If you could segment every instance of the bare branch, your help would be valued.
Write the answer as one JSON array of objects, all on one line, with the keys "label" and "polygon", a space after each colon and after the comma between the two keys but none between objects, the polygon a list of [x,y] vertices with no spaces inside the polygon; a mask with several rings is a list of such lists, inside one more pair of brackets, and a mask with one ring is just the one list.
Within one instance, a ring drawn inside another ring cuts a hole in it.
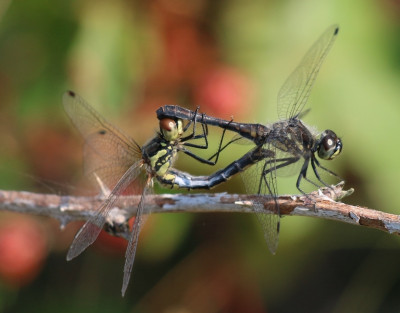
[{"label": "bare branch", "polygon": [[[400,234],[400,216],[386,213],[362,207],[354,206],[335,201],[347,196],[352,190],[344,191],[342,183],[330,188],[323,188],[310,194],[297,196],[286,195],[278,197],[281,215],[307,216],[340,221],[356,225],[360,225],[385,231],[394,234]],[[85,220],[95,213],[95,208],[104,200],[99,197],[85,197],[63,196],[14,191],[0,191],[0,210],[5,210],[30,214],[42,215],[58,219],[62,226],[73,220]],[[252,213],[252,201],[255,197],[251,195],[243,195],[220,193],[216,194],[170,194],[147,196],[146,201],[146,213],[201,212],[231,212]],[[117,204],[118,208],[112,209],[108,222],[112,225],[123,225],[134,214],[140,198],[139,196],[121,196]],[[271,203],[273,199],[265,196],[265,204]],[[117,234],[124,237],[126,230],[119,232],[117,229]]]}]

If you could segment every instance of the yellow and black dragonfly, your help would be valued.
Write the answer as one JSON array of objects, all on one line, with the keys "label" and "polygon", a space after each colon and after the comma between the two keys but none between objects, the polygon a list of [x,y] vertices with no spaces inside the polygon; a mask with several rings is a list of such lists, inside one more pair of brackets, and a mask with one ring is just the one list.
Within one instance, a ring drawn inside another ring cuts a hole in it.
[{"label": "yellow and black dragonfly", "polygon": [[[254,210],[263,227],[264,235],[270,251],[274,254],[278,245],[280,225],[280,213],[277,198],[277,176],[297,171],[298,175],[296,186],[299,191],[304,193],[300,185],[303,179],[318,187],[322,185],[328,186],[321,178],[319,171],[324,171],[336,176],[333,172],[321,165],[316,156],[324,160],[331,160],[340,154],[343,146],[340,138],[331,130],[326,130],[319,134],[312,128],[307,126],[301,119],[308,111],[304,108],[317,75],[324,60],[336,38],[339,30],[338,25],[331,25],[313,45],[303,58],[298,66],[282,86],[278,94],[278,114],[280,121],[266,125],[260,124],[240,123],[216,118],[202,114],[178,106],[168,105],[157,109],[157,117],[161,120],[166,117],[182,119],[220,127],[239,134],[218,151],[225,149],[230,143],[249,140],[256,145],[248,153],[224,169],[217,172],[209,178],[209,182],[218,182],[226,179],[240,171],[246,170],[243,174],[246,187],[248,193],[261,196],[254,203]],[[267,194],[275,199],[274,207],[265,208],[263,198]],[[310,164],[318,182],[315,182],[307,177],[307,170]],[[188,181],[198,179],[189,177],[181,185],[189,185]],[[183,179],[186,175],[179,175],[179,180]],[[276,214],[266,214],[266,211],[272,211]],[[200,183],[204,183],[204,178]]]},{"label": "yellow and black dragonfly", "polygon": [[[77,233],[68,251],[67,260],[71,260],[81,253],[95,241],[105,224],[110,211],[122,193],[133,194],[141,194],[141,199],[138,206],[127,249],[122,290],[124,296],[130,278],[140,231],[143,221],[143,213],[145,202],[145,195],[151,191],[154,179],[167,186],[177,187],[176,181],[185,181],[185,177],[179,178],[186,173],[171,170],[172,164],[178,152],[182,152],[203,163],[213,165],[217,162],[219,153],[216,153],[215,161],[201,158],[186,148],[188,147],[204,149],[208,149],[208,130],[207,125],[201,124],[202,133],[196,135],[196,121],[190,121],[184,126],[182,119],[170,118],[160,118],[160,132],[142,147],[133,139],[108,122],[102,117],[84,100],[74,92],[68,90],[63,97],[63,103],[65,110],[73,123],[84,138],[84,169],[85,175],[95,182],[102,184],[111,189],[107,198],[97,209],[96,214],[87,221]],[[196,144],[188,141],[198,139],[204,140],[204,144]],[[207,188],[207,181],[202,184],[198,184],[197,188]],[[190,184],[186,186],[180,182],[180,188],[193,188]],[[219,145],[219,150],[222,144],[225,131],[223,131]],[[189,129],[193,125],[191,133]],[[183,136],[188,132],[188,136]]]}]

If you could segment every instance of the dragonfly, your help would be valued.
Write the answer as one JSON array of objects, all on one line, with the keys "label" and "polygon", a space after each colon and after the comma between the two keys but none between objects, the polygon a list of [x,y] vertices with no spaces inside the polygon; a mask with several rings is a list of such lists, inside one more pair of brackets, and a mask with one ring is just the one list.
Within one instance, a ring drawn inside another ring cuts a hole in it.
[{"label": "dragonfly", "polygon": [[[168,117],[182,119],[220,127],[238,134],[220,150],[224,150],[230,143],[249,140],[255,144],[254,148],[241,158],[215,174],[214,181],[225,179],[239,171],[243,171],[244,182],[248,193],[258,195],[254,203],[253,208],[262,226],[266,242],[271,253],[275,254],[278,245],[280,226],[280,212],[277,200],[278,191],[277,184],[277,176],[289,173],[294,170],[298,171],[296,186],[301,193],[305,194],[301,186],[303,179],[319,188],[322,185],[330,187],[320,176],[320,170],[338,177],[335,173],[321,165],[316,155],[323,160],[332,160],[341,153],[343,145],[341,139],[331,130],[326,130],[319,134],[312,128],[303,123],[301,119],[308,111],[304,109],[316,78],[322,64],[337,36],[339,29],[337,25],[332,25],[322,34],[305,55],[298,66],[287,79],[279,91],[277,102],[278,115],[280,120],[274,123],[265,125],[261,124],[241,123],[225,120],[202,114],[198,114],[188,109],[172,105],[167,105],[160,108],[156,112],[159,119]],[[274,199],[272,207],[264,207],[264,196],[270,196]],[[307,171],[310,164],[318,182],[315,182],[307,177]],[[267,210],[275,214],[266,214]],[[192,178],[186,177],[187,181]]]},{"label": "dragonfly", "polygon": [[[105,224],[110,211],[116,203],[121,194],[141,194],[125,257],[124,273],[122,289],[122,296],[126,292],[132,271],[140,230],[142,226],[146,194],[151,192],[154,179],[169,187],[176,187],[175,180],[180,182],[180,188],[191,188],[190,184],[184,185],[186,173],[178,171],[170,171],[178,152],[183,152],[196,160],[209,165],[215,165],[218,160],[218,153],[208,159],[200,157],[187,148],[208,149],[208,126],[201,123],[201,133],[197,135],[196,126],[196,119],[188,122],[184,127],[182,119],[161,118],[159,122],[160,130],[152,139],[142,147],[133,139],[108,122],[98,113],[82,98],[73,91],[67,91],[63,97],[64,109],[72,122],[84,138],[84,173],[90,179],[111,189],[107,197],[77,233],[67,253],[67,260],[71,260],[80,254],[95,241]],[[201,177],[197,177],[198,184],[197,188],[207,187],[208,183],[203,181]],[[223,131],[218,149],[221,149],[225,131]],[[202,144],[190,142],[197,139],[205,140]],[[186,135],[192,125],[191,133]]]}]

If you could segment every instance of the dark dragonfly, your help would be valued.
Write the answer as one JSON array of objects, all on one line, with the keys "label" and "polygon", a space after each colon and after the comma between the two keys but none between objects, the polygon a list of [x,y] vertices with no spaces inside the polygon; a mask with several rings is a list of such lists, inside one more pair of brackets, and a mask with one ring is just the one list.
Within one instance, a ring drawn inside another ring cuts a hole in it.
[{"label": "dark dragonfly", "polygon": [[[160,132],[142,147],[135,140],[127,136],[100,116],[89,104],[74,92],[68,90],[63,97],[63,102],[65,110],[73,123],[84,137],[84,169],[85,175],[99,185],[112,189],[103,203],[98,207],[96,212],[82,227],[76,235],[68,251],[67,260],[75,258],[94,242],[105,224],[110,211],[114,206],[122,193],[133,194],[142,194],[137,210],[126,253],[122,291],[124,296],[130,278],[140,231],[143,221],[143,213],[145,202],[145,195],[151,191],[154,178],[165,185],[175,187],[174,181],[180,179],[178,175],[186,175],[185,173],[171,170],[176,155],[180,151],[203,163],[214,165],[218,159],[218,151],[215,155],[215,162],[204,159],[191,152],[187,147],[208,149],[207,133],[208,135],[207,125],[201,124],[202,133],[196,135],[196,119],[189,121],[184,127],[182,119],[160,118]],[[204,140],[204,144],[197,144],[188,142],[197,139]],[[220,150],[225,131],[223,130],[219,148]],[[181,184],[180,188],[190,188],[192,187]],[[185,132],[190,134],[184,136]],[[188,129],[193,125],[192,130]]]},{"label": "dark dragonfly", "polygon": [[[319,171],[324,171],[336,176],[333,172],[321,165],[315,154],[321,159],[330,160],[339,155],[342,149],[341,139],[331,130],[326,130],[318,135],[312,128],[308,127],[301,121],[301,117],[308,111],[303,110],[320,68],[338,33],[339,28],[336,24],[327,29],[313,45],[303,58],[298,66],[282,86],[278,94],[278,114],[280,121],[268,125],[241,123],[219,119],[176,106],[171,105],[163,106],[157,110],[157,118],[162,119],[167,117],[182,119],[220,127],[239,134],[218,151],[219,152],[233,142],[247,139],[252,141],[256,146],[247,154],[224,169],[215,174],[214,180],[222,180],[255,163],[256,164],[243,173],[245,183],[248,193],[259,195],[271,195],[275,200],[275,206],[267,209],[276,214],[266,214],[261,196],[254,204],[254,209],[263,227],[265,239],[271,252],[275,253],[278,244],[280,224],[280,213],[277,198],[277,176],[282,172],[288,172],[299,165],[298,177],[296,183],[298,190],[304,193],[300,185],[303,179],[318,187],[322,185],[328,186],[321,178]],[[307,170],[310,164],[319,184],[313,181],[307,177]]]}]

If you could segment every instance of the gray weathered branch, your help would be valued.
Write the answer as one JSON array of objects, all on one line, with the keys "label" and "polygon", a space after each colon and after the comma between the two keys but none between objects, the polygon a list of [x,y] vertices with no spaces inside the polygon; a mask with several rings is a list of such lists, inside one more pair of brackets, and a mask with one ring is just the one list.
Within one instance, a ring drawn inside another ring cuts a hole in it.
[{"label": "gray weathered branch", "polygon": [[[307,216],[335,220],[382,230],[391,233],[400,234],[400,216],[357,206],[353,206],[336,201],[351,193],[352,190],[344,192],[342,183],[332,188],[323,188],[307,195],[295,196],[284,195],[278,198],[281,215]],[[86,220],[95,213],[95,208],[104,200],[99,197],[85,197],[63,196],[48,194],[38,194],[29,192],[0,190],[0,210],[5,210],[30,214],[42,215],[58,219],[62,226],[73,220]],[[254,196],[222,193],[216,194],[175,194],[151,195],[146,198],[145,213],[200,212],[234,212],[251,213]],[[110,213],[109,222],[121,225],[134,215],[140,196],[122,196],[118,202],[118,208],[114,208]],[[265,197],[265,207],[274,207],[267,205],[274,200],[269,197]]]}]

